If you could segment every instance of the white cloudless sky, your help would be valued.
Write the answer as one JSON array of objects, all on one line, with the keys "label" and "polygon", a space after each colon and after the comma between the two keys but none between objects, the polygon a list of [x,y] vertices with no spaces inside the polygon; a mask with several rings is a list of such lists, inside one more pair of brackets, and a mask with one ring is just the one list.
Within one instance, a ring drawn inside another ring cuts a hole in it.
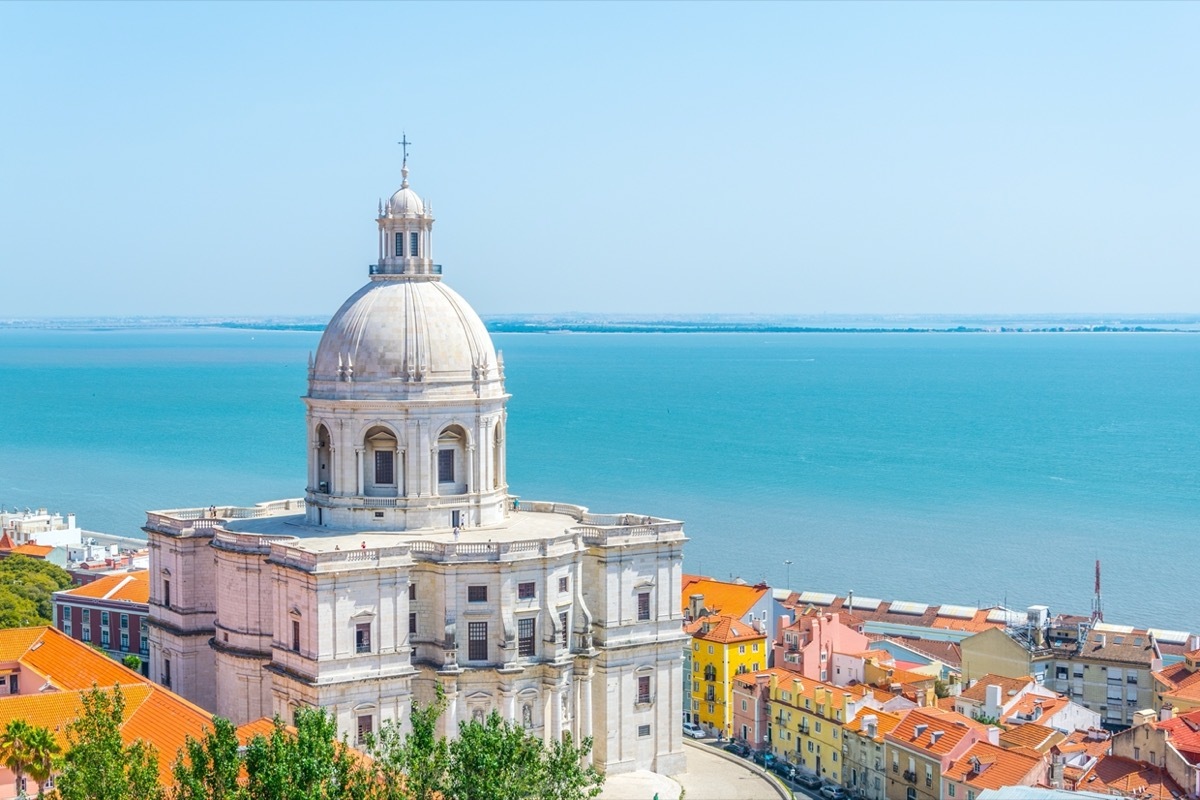
[{"label": "white cloudless sky", "polygon": [[1200,3],[435,3],[0,3],[0,240],[3,316],[329,314],[360,284],[376,255],[375,204],[400,186],[400,132],[410,137],[411,186],[434,204],[434,255],[452,284],[483,314],[546,312],[845,314],[884,313],[1200,312]]}]

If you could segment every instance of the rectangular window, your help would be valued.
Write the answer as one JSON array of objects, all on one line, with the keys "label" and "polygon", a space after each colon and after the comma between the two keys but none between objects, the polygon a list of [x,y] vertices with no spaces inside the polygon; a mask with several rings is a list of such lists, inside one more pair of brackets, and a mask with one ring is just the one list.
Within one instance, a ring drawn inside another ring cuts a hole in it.
[{"label": "rectangular window", "polygon": [[110,636],[108,628],[104,628],[101,632],[101,645],[104,649],[110,647]]},{"label": "rectangular window", "polygon": [[90,627],[83,627],[81,633],[81,638],[83,642],[91,642],[91,631]]},{"label": "rectangular window", "polygon": [[64,621],[70,620],[72,616],[72,608],[69,606],[64,606],[62,610],[62,616]]},{"label": "rectangular window", "polygon": [[417,634],[417,612],[410,612],[409,615],[408,630],[410,635],[414,635]]},{"label": "rectangular window", "polygon": [[955,797],[956,789],[955,784],[951,783],[952,784],[948,784],[948,797]]},{"label": "rectangular window", "polygon": [[120,628],[126,630],[128,629],[128,615],[124,613],[120,615]]},{"label": "rectangular window", "polygon": [[468,659],[475,661],[486,661],[488,657],[487,622],[468,622]]},{"label": "rectangular window", "polygon": [[9,694],[19,694],[19,676],[16,674],[12,674],[9,678]]},{"label": "rectangular window", "polygon": [[408,591],[409,600],[414,602],[417,598],[416,593],[416,587],[415,583],[410,583]]},{"label": "rectangular window", "polygon": [[637,704],[647,704],[651,702],[650,676],[639,676],[637,679]]},{"label": "rectangular window", "polygon": [[439,483],[455,483],[455,454],[452,448],[439,449],[438,456],[438,477]]},{"label": "rectangular window", "polygon": [[638,738],[644,738],[651,736],[651,726],[647,724],[648,725],[639,725],[637,731],[638,729]]},{"label": "rectangular window", "polygon": [[637,612],[639,621],[645,621],[650,620],[650,592],[640,592],[637,599],[638,604],[638,608]]},{"label": "rectangular window", "polygon": [[535,653],[535,619],[531,617],[518,619],[518,656],[523,657],[532,657]]},{"label": "rectangular window", "polygon": [[360,745],[366,742],[373,733],[373,718],[369,715],[363,715],[357,717],[357,734],[356,743]]},{"label": "rectangular window", "polygon": [[561,645],[564,648],[569,648],[569,639],[570,635],[569,622],[569,616],[568,612],[564,611],[559,614]]},{"label": "rectangular window", "polygon": [[108,611],[101,611],[101,626],[108,626],[110,622],[109,613]]},{"label": "rectangular window", "polygon": [[171,663],[170,659],[164,659],[163,664],[163,670],[161,683],[164,687],[169,688],[171,687]]},{"label": "rectangular window", "polygon": [[393,485],[395,482],[394,469],[394,451],[377,450],[375,453],[375,483],[382,485]]},{"label": "rectangular window", "polygon": [[72,626],[71,622],[67,621],[63,623],[63,631],[66,635],[71,636],[72,634]]},{"label": "rectangular window", "polygon": [[371,653],[371,627],[370,623],[358,623],[355,629],[355,645],[356,653]]},{"label": "rectangular window", "polygon": [[535,582],[522,582],[518,584],[518,599],[534,599],[536,594],[535,589]]},{"label": "rectangular window", "polygon": [[296,620],[292,620],[292,638],[291,649],[295,652],[300,652],[300,622]]},{"label": "rectangular window", "polygon": [[394,236],[394,256],[399,257],[403,257],[403,247],[404,241],[403,232],[396,232]]},{"label": "rectangular window", "polygon": [[409,257],[420,257],[420,237],[419,232],[415,232],[410,232],[409,241]]},{"label": "rectangular window", "polygon": [[487,602],[487,585],[472,585],[468,587],[467,595],[468,602]]},{"label": "rectangular window", "polygon": [[[163,580],[163,602],[164,606],[169,607],[171,606],[171,585],[169,580]],[[88,611],[85,609],[84,613],[85,617],[85,622],[87,622]]]},{"label": "rectangular window", "polygon": [[560,577],[558,582],[559,592],[561,593],[565,593],[569,592],[569,577]]},{"label": "rectangular window", "polygon": [[[84,608],[83,611],[82,622],[83,620],[84,625],[90,625],[90,609]],[[168,586],[169,586],[169,582],[165,582]]]},{"label": "rectangular window", "polygon": [[126,631],[121,631],[120,636],[120,649],[123,651],[127,651],[129,648],[129,633]]}]

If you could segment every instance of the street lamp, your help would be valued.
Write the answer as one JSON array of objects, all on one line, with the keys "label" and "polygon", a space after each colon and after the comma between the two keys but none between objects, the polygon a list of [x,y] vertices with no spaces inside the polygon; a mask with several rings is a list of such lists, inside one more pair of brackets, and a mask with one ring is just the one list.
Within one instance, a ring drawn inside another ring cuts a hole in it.
[{"label": "street lamp", "polygon": [[783,562],[786,568],[786,584],[785,588],[791,591],[790,576],[790,567],[794,561],[788,559]]}]

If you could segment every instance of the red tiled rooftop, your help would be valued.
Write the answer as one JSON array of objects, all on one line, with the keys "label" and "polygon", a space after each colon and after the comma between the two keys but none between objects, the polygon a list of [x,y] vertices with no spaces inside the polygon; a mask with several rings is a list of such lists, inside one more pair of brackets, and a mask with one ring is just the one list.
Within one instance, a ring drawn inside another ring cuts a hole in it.
[{"label": "red tiled rooftop", "polygon": [[[949,768],[942,773],[947,780],[965,783],[979,789],[998,789],[1005,786],[1026,785],[1030,775],[1038,770],[1041,762],[1040,755],[1027,751],[1002,748],[981,740],[970,747],[962,757],[952,762]],[[976,762],[979,768],[976,772]]]},{"label": "red tiled rooftop", "polygon": [[139,604],[149,604],[149,591],[148,570],[139,570],[132,572],[106,575],[84,585],[62,591],[59,596],[113,600]]}]

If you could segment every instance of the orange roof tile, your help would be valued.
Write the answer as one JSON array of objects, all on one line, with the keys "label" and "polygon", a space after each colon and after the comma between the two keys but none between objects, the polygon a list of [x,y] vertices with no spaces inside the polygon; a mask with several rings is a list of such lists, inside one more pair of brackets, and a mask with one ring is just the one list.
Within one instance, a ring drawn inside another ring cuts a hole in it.
[{"label": "orange roof tile", "polygon": [[86,584],[56,593],[64,596],[112,600],[140,604],[149,604],[149,591],[148,570],[139,570],[134,572],[106,575]]},{"label": "orange roof tile", "polygon": [[765,584],[751,585],[715,580],[711,578],[699,576],[685,576],[682,592],[682,607],[685,612],[688,608],[690,595],[699,594],[704,595],[703,606],[715,613],[741,619],[764,597],[769,589]]},{"label": "orange roof tile", "polygon": [[[894,742],[910,749],[919,750],[940,757],[950,752],[973,730],[978,730],[982,727],[976,722],[958,713],[933,707],[910,709],[899,725],[886,737],[888,741]],[[918,737],[916,730],[918,725],[926,726]],[[939,734],[935,739],[933,733]]]},{"label": "orange roof tile", "polygon": [[1153,673],[1153,677],[1165,685],[1169,694],[1184,698],[1200,700],[1200,670],[1191,671],[1186,661],[1182,661]]},{"label": "orange roof tile", "polygon": [[1200,763],[1200,709],[1180,714],[1168,720],[1151,723],[1154,728],[1166,731],[1171,742],[1191,763],[1196,764]]},{"label": "orange roof tile", "polygon": [[39,545],[35,542],[28,542],[28,543],[20,545],[12,549],[12,554],[17,554],[24,555],[36,558],[45,558],[54,548],[53,546]]},{"label": "orange roof tile", "polygon": [[[18,661],[44,678],[51,686],[63,690],[88,689],[94,684],[104,687],[118,683],[127,684],[143,683],[145,677],[49,626],[0,631],[0,660]],[[11,653],[13,657],[5,657]]]},{"label": "orange roof tile", "polygon": [[1037,752],[1005,749],[982,740],[972,745],[961,758],[955,760],[943,774],[944,779],[963,783],[979,789],[998,789],[1005,786],[1031,785],[1042,761]]},{"label": "orange roof tile", "polygon": [[895,729],[901,723],[901,715],[874,709],[863,709],[856,715],[855,719],[843,725],[844,730],[865,733],[864,718],[871,716],[876,717],[877,725],[875,740],[882,741],[883,737]]},{"label": "orange roof tile", "polygon": [[[125,703],[124,718],[121,728],[122,739],[127,743],[140,739],[154,746],[158,751],[160,784],[169,785],[173,782],[171,767],[189,735],[196,739],[202,736],[210,724],[210,716],[200,708],[162,688],[150,683],[121,684]],[[83,708],[82,696],[85,690],[74,690],[0,698],[0,727],[12,719],[23,719],[33,725],[49,728],[61,745],[66,745],[66,727],[78,717]]]},{"label": "orange roof tile", "polygon": [[1053,728],[1035,723],[1029,723],[1015,726],[1001,732],[999,738],[1001,745],[1008,748],[1030,748],[1040,753],[1046,752],[1051,747],[1065,740],[1066,735]]},{"label": "orange roof tile", "polygon": [[1002,704],[1034,683],[1033,677],[1013,678],[995,674],[987,674],[961,692],[960,697],[978,703],[986,703],[986,693],[987,687],[992,685],[1000,687]]},{"label": "orange roof tile", "polygon": [[17,546],[7,531],[4,531],[2,535],[0,535],[0,550],[8,551],[12,550]]},{"label": "orange roof tile", "polygon": [[705,641],[729,644],[728,643],[763,639],[767,638],[765,632],[755,630],[751,625],[741,622],[737,617],[719,615],[702,617],[686,627],[686,631],[695,638]]},{"label": "orange roof tile", "polygon": [[1118,793],[1129,796],[1167,800],[1182,796],[1186,793],[1167,775],[1159,768],[1146,763],[1118,756],[1107,755],[1101,757],[1089,777],[1078,788],[1090,791],[1114,794]]}]

